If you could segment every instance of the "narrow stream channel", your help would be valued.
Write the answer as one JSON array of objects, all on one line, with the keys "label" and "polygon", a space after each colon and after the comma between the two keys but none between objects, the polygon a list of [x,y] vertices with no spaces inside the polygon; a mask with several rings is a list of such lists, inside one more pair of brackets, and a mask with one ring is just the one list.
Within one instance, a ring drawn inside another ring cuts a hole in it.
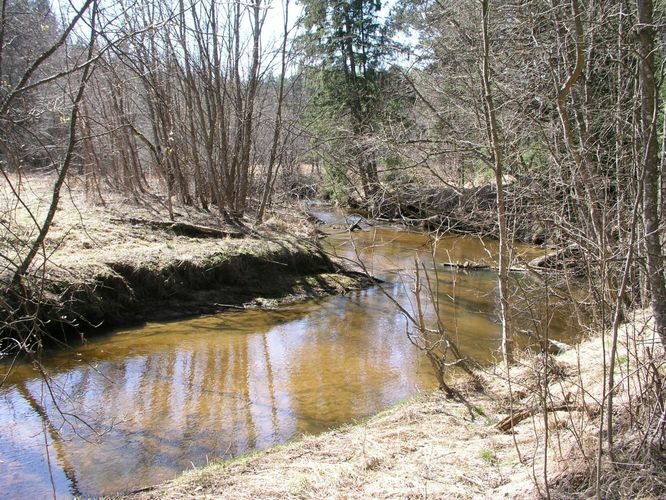
[{"label": "narrow stream channel", "polygon": [[[367,417],[422,390],[431,390],[435,385],[429,364],[405,337],[406,320],[377,287],[341,296],[334,296],[269,311],[235,311],[178,322],[155,323],[97,338],[85,346],[55,354],[45,365],[52,378],[50,388],[30,365],[18,365],[0,391],[0,474],[3,496],[18,498],[73,495],[96,496],[133,490],[172,478],[181,471],[219,457],[231,457]],[[345,214],[322,209],[315,215],[333,225],[324,243],[332,253],[354,260],[358,252],[369,270],[387,281],[384,289],[409,308],[409,273],[418,254],[431,271],[437,267],[440,314],[466,354],[482,362],[494,361],[499,344],[496,308],[495,274],[490,271],[451,272],[442,262],[491,261],[497,244],[468,237],[446,237],[438,243],[434,264],[426,235],[396,229],[368,227],[354,234],[353,246],[347,231],[334,229],[345,222]],[[579,332],[567,307],[551,311],[550,334],[565,341],[575,337]],[[539,254],[540,250],[524,247],[525,259]]]}]

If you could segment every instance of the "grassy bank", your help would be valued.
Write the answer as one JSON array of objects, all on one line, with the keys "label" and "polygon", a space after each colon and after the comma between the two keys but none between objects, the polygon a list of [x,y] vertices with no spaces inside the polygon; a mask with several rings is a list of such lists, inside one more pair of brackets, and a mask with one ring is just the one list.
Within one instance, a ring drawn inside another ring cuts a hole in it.
[{"label": "grassy bank", "polygon": [[[184,206],[175,207],[174,220],[170,220],[162,198],[145,196],[143,202],[127,201],[124,196],[107,193],[104,204],[88,201],[83,187],[74,180],[63,195],[51,229],[30,271],[30,292],[36,313],[52,334],[74,331],[76,327],[89,334],[98,329],[153,320],[168,319],[218,311],[230,307],[263,306],[331,293],[339,293],[368,284],[361,276],[345,272],[331,262],[315,242],[312,225],[297,211],[276,211],[260,226],[249,221],[236,225],[228,224],[218,215]],[[9,206],[15,199],[10,192],[3,192],[1,198],[4,215],[1,238],[3,255],[18,263],[28,243],[34,239],[38,229],[33,220],[42,221],[50,200],[51,179],[45,176],[21,180],[21,196],[26,206]],[[3,280],[10,280],[12,267],[6,266]]]},{"label": "grassy bank", "polygon": [[[462,389],[466,402],[448,400],[440,393],[422,395],[365,421],[316,436],[305,436],[297,442],[187,472],[173,481],[136,495],[140,498],[375,498],[398,497],[472,498],[487,497],[536,498],[549,494],[554,498],[588,497],[594,493],[598,478],[602,496],[656,498],[666,493],[662,452],[642,453],[641,441],[646,437],[639,422],[650,412],[650,401],[644,393],[648,371],[663,372],[661,348],[652,337],[649,317],[642,312],[620,330],[617,358],[613,432],[617,453],[611,461],[606,454],[598,476],[596,471],[600,424],[604,419],[604,348],[610,348],[610,335],[598,336],[561,355],[547,359],[541,354],[525,355],[511,371],[511,398],[505,371],[500,367],[479,374],[483,392]],[[512,407],[516,425],[503,433],[496,425],[510,416]],[[602,430],[602,447],[608,437]]]}]

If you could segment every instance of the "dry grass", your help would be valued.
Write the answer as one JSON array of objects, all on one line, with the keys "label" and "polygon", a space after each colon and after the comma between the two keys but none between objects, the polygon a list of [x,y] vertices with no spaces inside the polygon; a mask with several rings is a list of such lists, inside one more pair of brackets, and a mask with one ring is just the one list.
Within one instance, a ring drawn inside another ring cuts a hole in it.
[{"label": "dry grass", "polygon": [[[467,404],[446,399],[438,393],[411,400],[367,421],[236,460],[185,473],[182,477],[138,496],[149,498],[225,497],[230,498],[426,497],[453,498],[497,497],[532,498],[545,493],[544,462],[548,458],[547,476],[553,498],[585,497],[595,493],[596,459],[605,380],[602,337],[609,352],[610,338],[598,336],[547,362],[543,355],[526,355],[511,372],[514,411],[537,408],[533,415],[513,427],[513,434],[498,432],[493,425],[509,413],[508,388],[502,368],[481,375],[486,393],[467,392]],[[66,192],[46,247],[50,273],[83,282],[109,270],[109,263],[158,271],[180,262],[228,261],[232,256],[249,254],[269,259],[283,251],[295,253],[307,228],[296,213],[272,214],[265,226],[241,239],[212,239],[186,238],[171,233],[111,220],[128,216],[165,221],[166,208],[156,196],[150,204],[127,203],[120,195],[107,194],[105,207],[88,203],[76,188]],[[653,390],[664,375],[662,346],[654,341],[648,315],[642,312],[621,330],[616,369],[614,461],[605,456],[599,476],[600,494],[610,497],[657,497],[666,495],[664,460],[655,437],[660,437],[661,392]],[[12,210],[12,195],[0,190],[1,252],[10,254],[12,240],[29,239],[35,230],[25,209]],[[35,178],[22,185],[31,210],[40,221],[46,211],[50,178]],[[178,220],[226,229],[226,225],[213,215],[177,206]],[[542,394],[548,407],[569,406],[566,410],[548,412],[544,419]],[[317,281],[302,286],[317,287]],[[550,438],[544,443],[545,429]]]},{"label": "dry grass", "polygon": [[[553,359],[548,380],[549,404],[554,405],[561,399],[571,404],[568,411],[548,412],[547,423],[541,411],[514,426],[513,433],[501,433],[493,425],[508,413],[508,390],[501,367],[481,375],[486,391],[467,393],[467,404],[446,399],[441,393],[421,396],[390,409],[366,421],[317,436],[307,436],[296,442],[229,461],[190,471],[173,481],[137,495],[141,498],[404,498],[420,497],[449,498],[537,498],[545,494],[544,477],[544,449],[548,450],[548,481],[552,498],[589,497],[594,491],[594,470],[603,386],[602,344],[600,335]],[[635,444],[640,432],[629,427],[626,420],[631,406],[639,403],[637,368],[647,357],[662,351],[653,339],[648,315],[642,312],[620,331],[621,344],[618,353],[618,385],[615,397],[616,441],[620,450]],[[663,461],[637,458],[631,468],[612,462],[605,456],[600,489],[603,496],[657,498],[665,493]],[[536,395],[542,392],[543,355],[526,355],[512,371],[515,411],[540,403]],[[543,442],[545,425],[549,430],[548,444]],[[516,445],[523,461],[518,460]]]},{"label": "dry grass", "polygon": [[[304,215],[295,209],[271,212],[265,224],[257,225],[246,219],[239,225],[226,224],[219,214],[184,206],[174,206],[175,222],[208,227],[234,235],[226,237],[195,237],[183,236],[170,229],[168,211],[163,198],[157,195],[144,195],[140,203],[110,190],[104,194],[104,204],[94,203],[87,199],[80,180],[73,178],[63,190],[58,210],[43,247],[32,265],[31,294],[39,304],[44,323],[52,324],[52,318],[74,317],[79,324],[112,326],[151,319],[166,319],[224,309],[228,305],[238,306],[252,301],[259,306],[338,292],[367,285],[367,280],[336,274],[333,266],[313,242],[314,228]],[[0,281],[10,278],[36,236],[48,210],[53,182],[52,175],[13,179],[13,187],[20,190],[22,205],[6,182],[0,188]]]},{"label": "dry grass", "polygon": [[[547,459],[547,476],[551,498],[588,498],[598,493],[605,498],[659,498],[666,494],[666,472],[663,452],[654,450],[662,436],[658,421],[663,411],[659,393],[661,381],[654,379],[664,377],[664,350],[653,329],[652,319],[647,311],[637,311],[631,319],[619,329],[615,369],[613,409],[613,454],[608,454],[607,401],[608,373],[612,340],[610,333],[599,335],[558,356],[549,358],[546,378],[545,357],[541,354],[526,354],[511,371],[514,413],[526,408],[539,408],[534,414],[514,428],[519,441],[522,456],[533,468],[535,489],[545,495],[544,462]],[[487,384],[493,386],[494,412],[508,414],[510,402],[506,376],[499,369],[497,373],[484,375]],[[602,461],[597,461],[600,443],[603,450]],[[598,465],[602,467],[597,479]],[[544,406],[550,409],[544,414]]]},{"label": "dry grass", "polygon": [[[285,211],[276,214],[265,224],[255,229],[248,220],[248,237],[240,239],[191,238],[137,224],[121,222],[129,217],[154,221],[168,221],[168,211],[163,198],[147,194],[141,203],[127,199],[124,195],[110,191],[106,193],[104,205],[88,202],[79,180],[73,178],[63,190],[58,211],[47,237],[44,254],[40,255],[42,261],[47,256],[50,266],[78,270],[86,275],[88,267],[111,262],[167,262],[175,259],[196,260],[216,252],[232,254],[269,252],[281,244],[287,235],[293,236],[292,241],[309,238],[311,229],[298,214]],[[0,240],[4,242],[3,251],[13,258],[17,255],[10,243],[18,238],[28,242],[36,236],[37,229],[27,209],[15,203],[15,198],[6,184],[0,191],[0,213],[5,223],[0,226]],[[14,182],[21,187],[22,199],[40,224],[47,212],[53,180],[51,176],[33,176]],[[238,228],[225,224],[219,214],[178,205],[174,209],[176,221],[202,225],[238,233]]]},{"label": "dry grass", "polygon": [[446,401],[441,394],[434,394],[402,404],[365,422],[315,437],[311,436],[285,446],[226,463],[188,472],[177,480],[142,496],[148,498],[226,497],[232,498],[312,498],[443,496],[470,498],[507,483],[513,474],[513,466],[503,458],[503,451],[511,442],[506,437],[493,432],[484,417],[476,414],[474,419],[464,406]]}]

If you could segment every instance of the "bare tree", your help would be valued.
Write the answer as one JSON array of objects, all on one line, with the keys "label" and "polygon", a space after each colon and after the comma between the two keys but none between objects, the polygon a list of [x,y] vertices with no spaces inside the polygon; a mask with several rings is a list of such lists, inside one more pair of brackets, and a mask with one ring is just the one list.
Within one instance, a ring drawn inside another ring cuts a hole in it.
[{"label": "bare tree", "polygon": [[637,0],[638,22],[637,32],[638,40],[640,101],[641,105],[640,122],[643,140],[640,152],[642,156],[643,206],[643,219],[645,236],[646,264],[651,301],[655,322],[655,327],[662,341],[666,346],[666,286],[664,278],[664,256],[661,238],[662,229],[660,225],[659,195],[660,167],[657,134],[657,125],[659,108],[658,101],[658,89],[655,77],[655,48],[654,7],[651,0]]},{"label": "bare tree", "polygon": [[[51,192],[48,210],[44,218],[40,221],[23,199],[20,184],[21,171],[25,167],[20,159],[21,144],[14,142],[12,135],[2,137],[0,155],[0,173],[9,187],[18,206],[28,214],[36,230],[36,235],[30,240],[23,239],[11,230],[10,221],[4,221],[3,225],[16,239],[12,254],[2,254],[4,265],[3,278],[9,276],[3,284],[4,297],[0,303],[4,319],[1,326],[3,349],[30,351],[41,343],[44,332],[41,326],[40,306],[42,301],[39,280],[43,280],[47,258],[44,247],[45,238],[49,231],[59,204],[61,190],[75,157],[77,142],[77,122],[86,87],[93,70],[96,59],[97,17],[97,2],[89,0],[80,7],[58,38],[28,64],[12,88],[4,95],[0,104],[0,121],[10,132],[16,127],[22,127],[30,116],[21,116],[20,97],[30,90],[41,88],[56,80],[63,79],[72,74],[78,74],[78,82],[65,98],[70,100],[68,108],[68,132],[66,146],[60,158],[50,152],[46,153],[53,163],[48,166],[56,172],[56,179]],[[89,39],[82,53],[82,62],[64,60],[67,66],[54,69],[52,73],[42,73],[43,68],[61,54],[60,49],[66,45],[70,36],[76,27],[83,24],[87,12],[91,12],[87,24]],[[35,260],[40,250],[43,254],[41,264],[34,269]]]}]

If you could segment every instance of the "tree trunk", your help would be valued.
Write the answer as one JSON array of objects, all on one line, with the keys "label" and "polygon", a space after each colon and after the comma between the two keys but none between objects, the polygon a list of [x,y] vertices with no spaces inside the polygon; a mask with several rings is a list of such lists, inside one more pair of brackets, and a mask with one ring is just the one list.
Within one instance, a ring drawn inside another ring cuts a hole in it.
[{"label": "tree trunk", "polygon": [[[59,204],[61,189],[64,184],[73,159],[76,142],[77,122],[79,115],[79,108],[84,95],[85,88],[92,71],[92,63],[84,67],[75,97],[72,104],[69,123],[69,136],[67,148],[53,188],[49,210],[36,238],[14,274],[12,280],[12,286],[21,285],[23,278],[43,244],[49,231]],[[96,38],[95,22],[97,15],[97,3],[93,0],[91,18],[91,36],[88,48],[88,60],[92,59]]]},{"label": "tree trunk", "polygon": [[638,26],[639,83],[641,98],[641,122],[644,141],[643,148],[643,217],[645,237],[646,263],[651,300],[655,323],[655,328],[662,342],[666,346],[666,288],[663,267],[664,262],[659,227],[659,184],[660,178],[657,135],[657,117],[658,113],[657,90],[655,79],[654,53],[655,47],[655,33],[653,23],[653,0],[636,0],[639,21]]},{"label": "tree trunk", "polygon": [[283,36],[281,50],[281,63],[277,99],[277,108],[274,123],[274,131],[266,175],[260,207],[256,219],[257,222],[262,222],[266,208],[269,202],[273,184],[273,176],[282,129],[282,112],[284,97],[285,78],[286,74],[287,52],[289,12],[289,0],[286,0],[284,7],[284,13]]},{"label": "tree trunk", "polygon": [[489,15],[489,0],[482,0],[481,4],[482,10],[482,34],[483,42],[482,65],[482,77],[484,100],[484,109],[488,139],[494,162],[494,169],[496,184],[497,215],[499,228],[498,287],[499,291],[502,353],[504,362],[508,364],[512,362],[512,339],[509,322],[508,285],[509,256],[507,222],[503,181],[503,150],[499,135],[499,127],[497,122],[490,81],[490,51],[488,27]]}]

